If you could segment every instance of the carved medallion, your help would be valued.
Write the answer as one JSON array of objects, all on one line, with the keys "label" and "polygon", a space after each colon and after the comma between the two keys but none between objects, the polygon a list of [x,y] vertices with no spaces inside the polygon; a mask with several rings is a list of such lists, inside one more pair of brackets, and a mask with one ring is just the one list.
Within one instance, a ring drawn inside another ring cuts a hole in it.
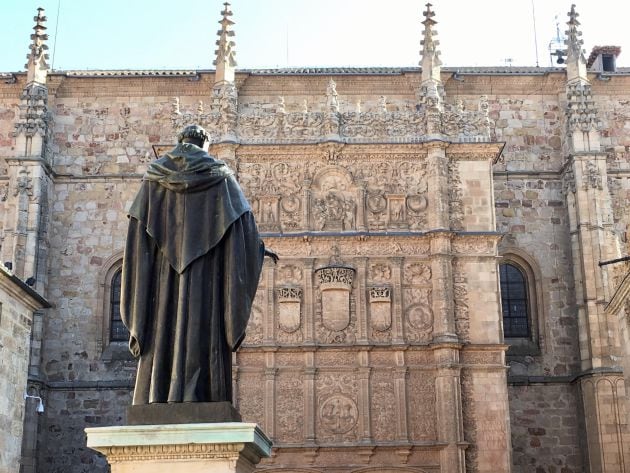
[{"label": "carved medallion", "polygon": [[407,309],[407,319],[410,326],[420,331],[427,331],[432,328],[433,320],[433,316],[432,311],[426,303],[419,303],[411,306]]},{"label": "carved medallion", "polygon": [[407,197],[406,202],[407,208],[411,211],[415,213],[419,213],[425,211],[428,205],[428,202],[426,197],[422,195],[411,195]]},{"label": "carved medallion", "polygon": [[356,424],[358,419],[358,408],[353,400],[341,394],[336,394],[327,398],[321,405],[319,411],[319,415],[322,428],[334,434],[341,434],[349,432]]}]

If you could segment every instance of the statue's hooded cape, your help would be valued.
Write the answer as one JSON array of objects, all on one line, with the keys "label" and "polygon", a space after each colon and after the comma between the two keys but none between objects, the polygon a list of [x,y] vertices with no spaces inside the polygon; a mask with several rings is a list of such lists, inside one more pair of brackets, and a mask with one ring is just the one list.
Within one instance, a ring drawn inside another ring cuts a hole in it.
[{"label": "statue's hooded cape", "polygon": [[133,354],[140,357],[133,403],[231,401],[231,352],[237,349],[244,336],[262,265],[264,251],[250,207],[232,173],[225,163],[215,160],[199,147],[189,143],[179,145],[149,166],[138,194],[129,211],[130,220],[123,266],[121,297],[121,316],[130,333],[130,348]]}]

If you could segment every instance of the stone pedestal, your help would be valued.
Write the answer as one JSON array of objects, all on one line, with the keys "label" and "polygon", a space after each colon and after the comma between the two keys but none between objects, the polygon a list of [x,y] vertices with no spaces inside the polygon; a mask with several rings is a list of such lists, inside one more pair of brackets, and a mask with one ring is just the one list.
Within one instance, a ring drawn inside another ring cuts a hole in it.
[{"label": "stone pedestal", "polygon": [[105,455],[111,466],[111,473],[250,473],[261,458],[270,456],[272,443],[258,426],[252,423],[198,423],[196,424],[182,424],[127,426],[92,428],[85,429],[87,436],[87,446]]}]

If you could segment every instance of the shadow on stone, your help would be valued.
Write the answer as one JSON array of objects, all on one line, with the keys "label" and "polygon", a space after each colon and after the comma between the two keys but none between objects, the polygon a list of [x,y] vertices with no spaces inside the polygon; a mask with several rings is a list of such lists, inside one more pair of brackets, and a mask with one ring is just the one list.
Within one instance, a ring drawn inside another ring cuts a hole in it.
[{"label": "shadow on stone", "polygon": [[199,403],[195,402],[185,403],[158,403],[143,405],[132,405],[127,408],[127,425],[147,425],[170,424],[207,423],[238,422],[242,421],[240,413],[234,408],[230,402],[213,402]]}]

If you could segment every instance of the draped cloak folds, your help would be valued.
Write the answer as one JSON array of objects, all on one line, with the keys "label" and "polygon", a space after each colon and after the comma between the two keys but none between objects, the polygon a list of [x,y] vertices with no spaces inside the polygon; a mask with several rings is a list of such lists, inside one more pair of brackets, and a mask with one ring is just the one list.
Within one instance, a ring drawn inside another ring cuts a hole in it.
[{"label": "draped cloak folds", "polygon": [[133,405],[168,402],[204,402],[232,400],[231,352],[237,349],[244,337],[263,262],[264,251],[250,207],[231,171],[222,161],[215,160],[199,147],[187,143],[179,145],[149,166],[138,194],[129,211],[129,227],[124,257],[121,292],[121,316],[130,333],[130,349],[139,359]]}]

